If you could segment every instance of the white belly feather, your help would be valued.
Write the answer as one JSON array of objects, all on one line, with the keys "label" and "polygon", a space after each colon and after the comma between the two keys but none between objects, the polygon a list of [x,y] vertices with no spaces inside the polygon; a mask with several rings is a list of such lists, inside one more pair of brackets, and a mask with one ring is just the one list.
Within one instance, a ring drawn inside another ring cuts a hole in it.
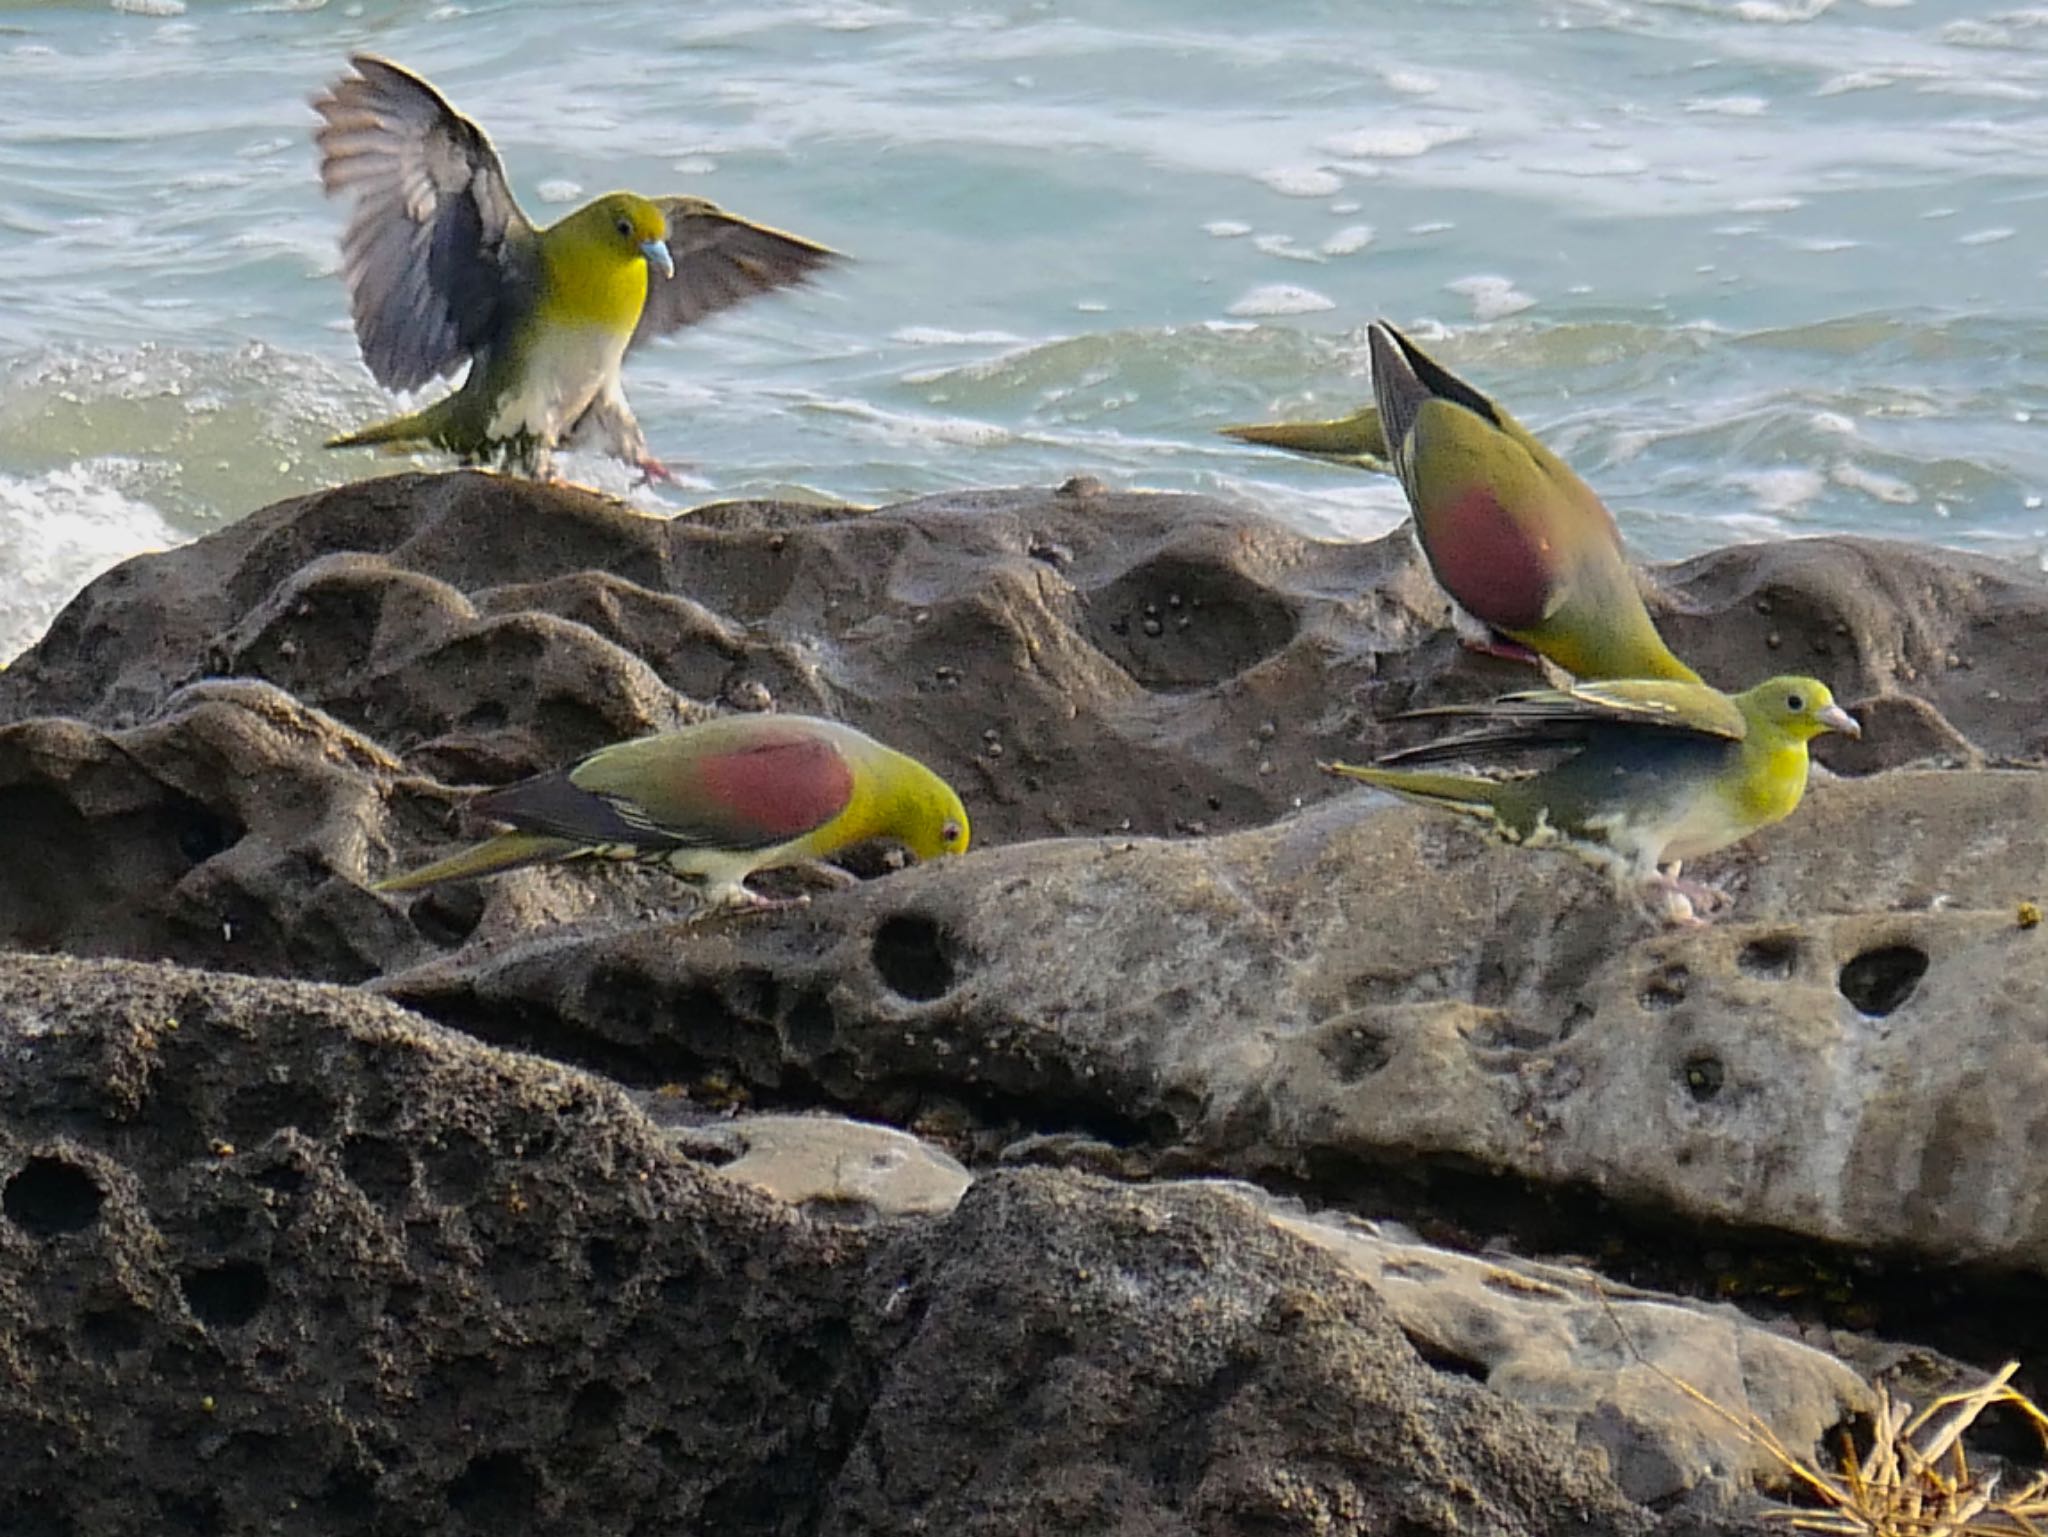
[{"label": "white belly feather", "polygon": [[544,327],[530,348],[519,384],[501,397],[487,431],[494,441],[528,434],[545,446],[553,446],[611,380],[617,377],[630,334],[602,327],[557,325]]}]

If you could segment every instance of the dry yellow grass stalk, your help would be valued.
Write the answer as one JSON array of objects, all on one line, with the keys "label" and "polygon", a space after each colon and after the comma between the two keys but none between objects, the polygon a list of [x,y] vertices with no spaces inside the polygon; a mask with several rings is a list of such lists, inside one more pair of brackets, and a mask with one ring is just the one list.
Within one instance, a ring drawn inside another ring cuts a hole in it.
[{"label": "dry yellow grass stalk", "polygon": [[1807,1507],[1783,1506],[1764,1515],[1794,1531],[1850,1537],[2048,1537],[2048,1472],[2037,1473],[2015,1492],[2000,1494],[1998,1475],[1972,1475],[1962,1444],[1963,1435],[1990,1407],[2008,1405],[2030,1421],[2048,1453],[2048,1413],[2009,1384],[2021,1364],[2013,1360],[1976,1389],[1941,1396],[1919,1412],[1878,1385],[1870,1451],[1859,1461],[1845,1433],[1838,1467],[1832,1472],[1788,1449],[1770,1426],[1753,1413],[1737,1413],[1640,1355],[1610,1307],[1609,1315],[1633,1356],[1765,1452],[1816,1503]]}]

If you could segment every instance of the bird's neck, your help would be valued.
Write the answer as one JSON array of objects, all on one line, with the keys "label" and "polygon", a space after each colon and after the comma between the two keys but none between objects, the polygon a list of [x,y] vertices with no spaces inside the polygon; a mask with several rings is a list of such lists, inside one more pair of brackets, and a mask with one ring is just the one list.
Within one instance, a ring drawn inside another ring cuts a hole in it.
[{"label": "bird's neck", "polygon": [[646,298],[648,281],[646,263],[638,254],[624,255],[562,231],[564,238],[543,241],[543,312],[552,322],[630,332],[637,324]]},{"label": "bird's neck", "polygon": [[1780,820],[1797,808],[1807,783],[1809,764],[1807,743],[1800,741],[1782,742],[1771,745],[1752,740],[1744,744],[1750,770],[1742,777],[1744,810],[1761,825]]}]

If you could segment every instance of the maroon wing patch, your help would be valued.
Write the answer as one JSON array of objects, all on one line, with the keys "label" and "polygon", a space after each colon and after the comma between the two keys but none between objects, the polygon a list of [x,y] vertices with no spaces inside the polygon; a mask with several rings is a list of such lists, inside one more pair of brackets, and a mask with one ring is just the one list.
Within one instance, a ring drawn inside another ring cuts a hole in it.
[{"label": "maroon wing patch", "polygon": [[1489,489],[1478,486],[1453,498],[1418,523],[1430,563],[1442,585],[1464,609],[1489,626],[1508,631],[1532,629],[1547,615],[1556,586],[1560,553],[1532,537],[1509,516]]},{"label": "maroon wing patch", "polygon": [[716,837],[691,836],[686,841],[722,844],[729,847],[766,847],[796,838],[828,822],[845,808],[853,795],[853,769],[829,740],[794,734],[784,739],[764,741],[703,759],[694,769],[707,809],[707,821],[726,825]]}]

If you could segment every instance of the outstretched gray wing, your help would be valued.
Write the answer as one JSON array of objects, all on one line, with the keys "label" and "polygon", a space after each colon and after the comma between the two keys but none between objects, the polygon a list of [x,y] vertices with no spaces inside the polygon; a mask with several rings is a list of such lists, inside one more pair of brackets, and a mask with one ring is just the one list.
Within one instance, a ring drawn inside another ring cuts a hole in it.
[{"label": "outstretched gray wing", "polygon": [[704,199],[687,197],[655,198],[669,222],[668,244],[676,272],[670,279],[650,270],[650,290],[630,346],[690,325],[708,315],[759,294],[800,282],[825,264],[840,259],[838,252],[802,238],[749,222]]},{"label": "outstretched gray wing", "polygon": [[499,157],[480,128],[458,114],[427,81],[388,61],[362,53],[351,57],[352,70],[312,103],[324,121],[315,134],[326,192],[352,194],[355,202],[341,245],[360,351],[374,376],[388,389],[409,390],[456,369],[500,332],[534,252],[535,232],[509,190]]}]

